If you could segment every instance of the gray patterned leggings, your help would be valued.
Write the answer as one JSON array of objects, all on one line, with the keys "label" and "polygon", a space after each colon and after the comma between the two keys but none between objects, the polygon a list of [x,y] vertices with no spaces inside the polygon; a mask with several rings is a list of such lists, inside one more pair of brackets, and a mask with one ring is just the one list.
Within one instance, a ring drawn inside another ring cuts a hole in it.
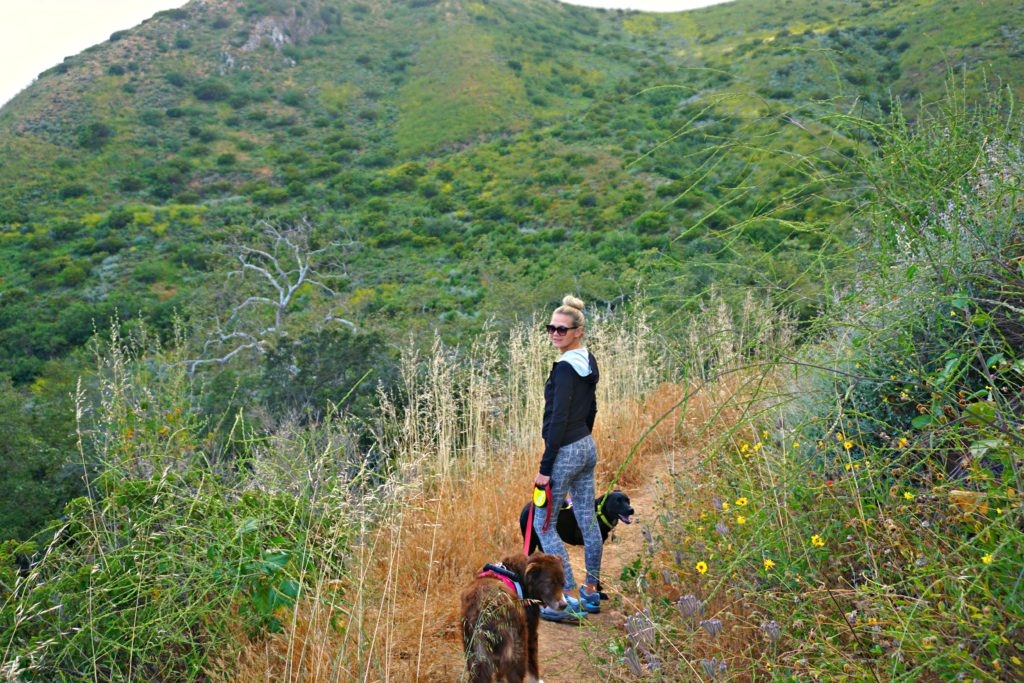
[{"label": "gray patterned leggings", "polygon": [[596,444],[590,435],[561,447],[553,465],[551,479],[551,499],[548,504],[552,506],[552,519],[547,531],[542,531],[545,515],[538,509],[534,516],[534,529],[546,553],[557,554],[562,558],[565,574],[564,590],[575,589],[575,583],[569,558],[564,545],[556,530],[555,516],[562,506],[567,493],[571,496],[573,513],[583,534],[587,583],[594,584],[599,578],[602,555],[601,537],[595,514],[595,496],[594,473],[597,457]]}]

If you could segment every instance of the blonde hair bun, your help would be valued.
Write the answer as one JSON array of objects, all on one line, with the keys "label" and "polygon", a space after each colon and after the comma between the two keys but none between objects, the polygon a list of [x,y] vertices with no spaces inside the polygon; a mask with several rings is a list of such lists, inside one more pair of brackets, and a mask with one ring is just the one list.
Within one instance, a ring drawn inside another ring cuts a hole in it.
[{"label": "blonde hair bun", "polygon": [[561,306],[555,309],[554,313],[568,316],[573,320],[575,325],[582,326],[585,324],[585,318],[583,313],[584,305],[583,301],[572,295],[567,295],[563,297]]},{"label": "blonde hair bun", "polygon": [[572,295],[565,295],[562,300],[562,306],[563,306],[575,309],[582,313],[584,309],[584,302],[578,298]]}]

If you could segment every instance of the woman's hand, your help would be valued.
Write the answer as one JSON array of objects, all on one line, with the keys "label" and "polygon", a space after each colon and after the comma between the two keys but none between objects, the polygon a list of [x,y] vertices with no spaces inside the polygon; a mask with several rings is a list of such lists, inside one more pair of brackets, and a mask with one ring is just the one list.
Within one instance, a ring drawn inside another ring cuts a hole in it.
[{"label": "woman's hand", "polygon": [[535,478],[535,485],[541,487],[545,487],[549,483],[551,478],[547,475],[538,474]]}]

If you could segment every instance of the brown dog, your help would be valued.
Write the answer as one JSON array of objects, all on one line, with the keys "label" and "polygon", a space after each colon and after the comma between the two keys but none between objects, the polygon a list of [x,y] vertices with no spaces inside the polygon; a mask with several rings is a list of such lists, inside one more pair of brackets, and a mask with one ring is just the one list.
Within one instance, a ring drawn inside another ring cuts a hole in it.
[{"label": "brown dog", "polygon": [[498,576],[485,574],[477,577],[463,592],[461,598],[462,630],[468,680],[472,683],[489,683],[497,681],[540,683],[537,656],[537,632],[540,604],[560,610],[568,606],[563,594],[564,572],[561,559],[555,555],[535,553],[528,558],[521,554],[507,556],[502,561],[503,567],[517,575],[523,594],[521,601],[514,587]]}]

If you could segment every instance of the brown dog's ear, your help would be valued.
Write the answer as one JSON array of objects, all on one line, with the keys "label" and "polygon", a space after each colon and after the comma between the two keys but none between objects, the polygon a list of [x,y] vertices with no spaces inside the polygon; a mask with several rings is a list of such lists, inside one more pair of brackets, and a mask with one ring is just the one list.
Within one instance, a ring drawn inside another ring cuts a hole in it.
[{"label": "brown dog's ear", "polygon": [[536,553],[530,557],[523,574],[524,585],[533,586],[534,581],[542,582],[549,581],[560,586],[564,580],[561,559],[557,556],[548,554]]},{"label": "brown dog's ear", "polygon": [[521,576],[523,576],[527,570],[528,562],[528,558],[520,553],[508,555],[501,560],[501,562],[506,568],[517,573]]},{"label": "brown dog's ear", "polygon": [[532,592],[533,583],[535,579],[540,579],[543,573],[543,568],[541,563],[537,562],[527,562],[520,574],[523,579],[524,587],[528,592]]}]

